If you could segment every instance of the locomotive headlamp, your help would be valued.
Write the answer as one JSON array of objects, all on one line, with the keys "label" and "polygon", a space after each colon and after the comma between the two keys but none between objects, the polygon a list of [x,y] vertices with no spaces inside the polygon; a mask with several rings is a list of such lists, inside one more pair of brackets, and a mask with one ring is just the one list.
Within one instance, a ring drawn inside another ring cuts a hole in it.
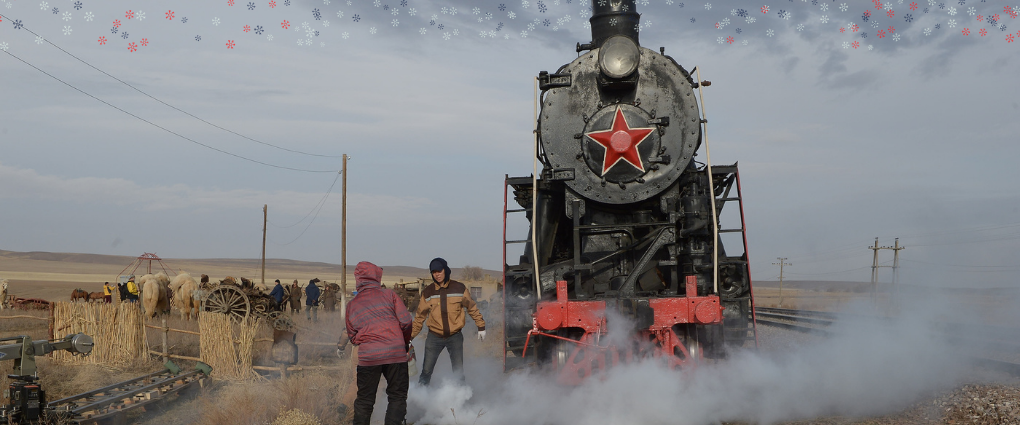
[{"label": "locomotive headlamp", "polygon": [[631,38],[620,35],[616,35],[607,39],[600,48],[599,55],[599,65],[603,74],[611,78],[623,78],[632,74],[637,68],[639,63],[640,53],[638,46]]}]

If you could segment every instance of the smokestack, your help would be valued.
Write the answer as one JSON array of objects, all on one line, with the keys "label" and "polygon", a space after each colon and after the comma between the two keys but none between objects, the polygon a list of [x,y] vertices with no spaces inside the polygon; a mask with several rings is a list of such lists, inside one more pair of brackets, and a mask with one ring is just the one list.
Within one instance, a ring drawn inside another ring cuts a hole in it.
[{"label": "smokestack", "polygon": [[636,44],[640,46],[638,27],[641,15],[636,12],[635,0],[592,0],[592,6],[593,14],[590,20],[592,35],[592,44],[594,48],[600,47],[605,40],[615,35],[623,35],[633,39]]}]

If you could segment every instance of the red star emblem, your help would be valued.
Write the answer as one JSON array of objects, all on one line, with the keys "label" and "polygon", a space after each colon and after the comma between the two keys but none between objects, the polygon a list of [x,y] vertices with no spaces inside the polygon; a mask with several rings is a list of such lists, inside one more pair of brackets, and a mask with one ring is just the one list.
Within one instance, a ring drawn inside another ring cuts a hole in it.
[{"label": "red star emblem", "polygon": [[630,128],[628,123],[622,111],[618,105],[613,121],[612,127],[607,130],[590,132],[585,135],[605,148],[602,173],[603,175],[607,172],[621,160],[631,164],[640,171],[644,172],[643,162],[637,149],[639,144],[646,140],[655,128]]}]

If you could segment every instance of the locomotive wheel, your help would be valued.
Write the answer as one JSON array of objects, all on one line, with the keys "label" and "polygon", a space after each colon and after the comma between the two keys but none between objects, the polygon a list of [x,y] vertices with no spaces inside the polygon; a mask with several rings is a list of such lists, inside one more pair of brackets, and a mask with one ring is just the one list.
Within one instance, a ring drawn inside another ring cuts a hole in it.
[{"label": "locomotive wheel", "polygon": [[237,287],[226,285],[222,285],[212,290],[212,291],[204,303],[204,311],[225,314],[229,315],[232,320],[240,321],[249,316],[251,312],[251,306],[248,297]]}]

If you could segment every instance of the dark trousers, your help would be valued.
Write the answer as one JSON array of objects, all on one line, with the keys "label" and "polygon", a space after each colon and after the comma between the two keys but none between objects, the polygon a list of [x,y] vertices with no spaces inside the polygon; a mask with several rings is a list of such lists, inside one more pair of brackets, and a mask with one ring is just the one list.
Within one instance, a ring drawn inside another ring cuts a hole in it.
[{"label": "dark trousers", "polygon": [[462,381],[464,380],[463,371],[463,334],[459,332],[455,334],[445,338],[430,332],[429,332],[426,339],[424,360],[422,366],[422,370],[419,380],[419,384],[423,386],[428,386],[436,364],[440,354],[444,348],[448,350],[450,357],[453,371],[457,378]]},{"label": "dark trousers", "polygon": [[409,383],[408,366],[406,362],[373,366],[357,366],[357,395],[354,405],[353,425],[369,425],[374,408],[378,388],[381,376],[387,380],[386,391],[388,401],[384,425],[400,425],[404,424],[407,408],[407,399]]}]

